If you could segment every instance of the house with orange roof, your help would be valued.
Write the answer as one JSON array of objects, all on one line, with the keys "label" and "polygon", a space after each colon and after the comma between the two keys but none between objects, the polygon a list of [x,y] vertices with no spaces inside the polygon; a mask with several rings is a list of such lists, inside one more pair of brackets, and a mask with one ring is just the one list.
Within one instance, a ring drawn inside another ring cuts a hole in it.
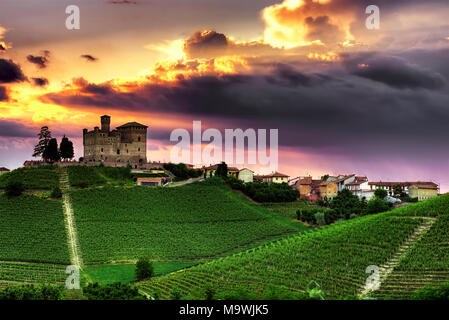
[{"label": "house with orange roof", "polygon": [[288,183],[289,177],[288,175],[277,172],[274,172],[274,173],[262,176],[262,181],[266,183]]}]

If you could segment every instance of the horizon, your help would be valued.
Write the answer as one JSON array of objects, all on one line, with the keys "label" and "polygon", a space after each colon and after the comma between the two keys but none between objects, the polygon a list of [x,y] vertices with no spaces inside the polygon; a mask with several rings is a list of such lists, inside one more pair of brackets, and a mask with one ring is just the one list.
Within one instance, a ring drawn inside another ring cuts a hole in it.
[{"label": "horizon", "polygon": [[[449,117],[449,27],[445,22],[449,9],[443,0],[432,0],[422,4],[417,1],[375,1],[380,9],[380,29],[370,30],[365,27],[367,1],[347,0],[314,1],[310,0],[261,1],[246,3],[240,1],[170,0],[161,3],[147,0],[127,1],[41,1],[38,6],[26,6],[30,1],[3,0],[0,7],[0,165],[12,169],[22,166],[24,160],[34,160],[31,156],[40,126],[48,125],[58,142],[65,133],[75,144],[75,160],[82,156],[82,129],[99,126],[100,114],[109,114],[112,118],[111,128],[133,120],[148,125],[147,157],[149,161],[169,162],[172,143],[169,138],[173,129],[182,128],[191,131],[193,120],[200,120],[207,129],[279,129],[279,171],[293,177],[309,175],[317,177],[327,174],[352,173],[368,177],[370,181],[433,181],[440,184],[441,193],[449,192],[449,157],[447,121]],[[80,7],[80,30],[67,30],[65,23],[67,16],[65,10],[70,4]]]}]

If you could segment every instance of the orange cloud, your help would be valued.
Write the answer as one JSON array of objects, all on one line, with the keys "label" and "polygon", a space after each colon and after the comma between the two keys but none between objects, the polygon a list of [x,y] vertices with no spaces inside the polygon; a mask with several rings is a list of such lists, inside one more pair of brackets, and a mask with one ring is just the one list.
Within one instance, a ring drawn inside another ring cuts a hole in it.
[{"label": "orange cloud", "polygon": [[284,0],[282,3],[273,5],[266,8],[262,11],[262,17],[266,25],[264,33],[264,41],[275,47],[291,48],[308,45],[315,43],[333,44],[354,39],[350,31],[350,25],[354,18],[351,13],[351,10],[337,10],[336,0]]}]

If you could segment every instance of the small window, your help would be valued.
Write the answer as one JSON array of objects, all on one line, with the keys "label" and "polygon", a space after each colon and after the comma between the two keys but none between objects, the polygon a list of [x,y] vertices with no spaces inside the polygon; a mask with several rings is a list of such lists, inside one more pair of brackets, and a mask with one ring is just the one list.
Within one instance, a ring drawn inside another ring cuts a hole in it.
[{"label": "small window", "polygon": [[117,149],[117,153],[119,156],[120,152],[120,149]]},{"label": "small window", "polygon": [[139,153],[141,149],[139,147],[138,149]]},{"label": "small window", "polygon": [[139,143],[141,141],[141,137],[139,135],[138,140]]},{"label": "small window", "polygon": [[105,149],[101,148],[101,152],[104,152],[104,150]]},{"label": "small window", "polygon": [[126,152],[129,153],[129,150],[127,148]]}]

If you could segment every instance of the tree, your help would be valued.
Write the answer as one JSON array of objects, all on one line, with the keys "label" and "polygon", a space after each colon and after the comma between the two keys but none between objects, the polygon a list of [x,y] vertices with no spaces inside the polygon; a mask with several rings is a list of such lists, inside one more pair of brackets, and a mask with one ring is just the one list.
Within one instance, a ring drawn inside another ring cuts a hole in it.
[{"label": "tree", "polygon": [[403,193],[402,186],[400,185],[394,185],[393,188],[393,193],[395,197],[401,197],[402,193]]},{"label": "tree", "polygon": [[60,153],[59,153],[57,140],[54,138],[52,138],[48,143],[48,144],[43,154],[43,158],[54,162],[60,160]]},{"label": "tree", "polygon": [[366,213],[368,214],[372,214],[377,213],[384,212],[389,210],[389,203],[381,198],[375,197],[374,197],[368,201],[366,205]]},{"label": "tree", "polygon": [[344,217],[349,220],[350,215],[354,213],[355,214],[360,214],[361,210],[362,210],[361,203],[360,199],[349,190],[345,188],[340,191],[336,197],[331,200],[330,206],[340,217]]},{"label": "tree", "polygon": [[72,141],[71,141],[64,135],[60,143],[60,148],[59,146],[60,152],[60,157],[63,159],[73,159],[74,155],[74,150]]},{"label": "tree", "polygon": [[40,130],[40,133],[38,134],[39,140],[38,144],[35,146],[34,151],[32,156],[35,157],[41,157],[45,160],[44,153],[45,151],[51,138],[51,132],[47,126],[43,126]]},{"label": "tree", "polygon": [[383,199],[388,195],[387,191],[381,188],[377,188],[374,193],[375,196],[381,199]]},{"label": "tree", "polygon": [[327,181],[328,177],[329,179],[329,174],[326,174],[322,176],[321,179],[321,180],[326,181]]},{"label": "tree", "polygon": [[8,182],[5,188],[5,193],[7,197],[16,197],[21,195],[25,190],[23,183],[20,181],[14,180],[12,181],[8,181]]},{"label": "tree", "polygon": [[143,257],[138,260],[136,264],[136,277],[138,281],[139,281],[151,278],[153,275],[154,271],[152,263],[147,257]]},{"label": "tree", "polygon": [[225,178],[227,177],[228,169],[227,164],[224,162],[222,162],[222,163],[218,165],[216,171],[215,175],[220,177]]}]

